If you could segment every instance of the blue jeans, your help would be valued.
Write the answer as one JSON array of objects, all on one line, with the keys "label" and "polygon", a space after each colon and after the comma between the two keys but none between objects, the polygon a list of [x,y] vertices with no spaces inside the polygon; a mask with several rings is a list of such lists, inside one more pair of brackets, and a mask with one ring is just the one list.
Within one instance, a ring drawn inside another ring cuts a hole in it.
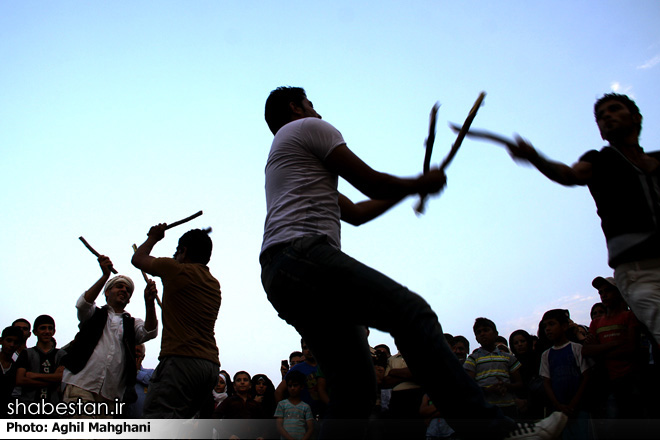
[{"label": "blue jeans", "polygon": [[[331,391],[330,402],[326,418],[343,421],[327,430],[327,437],[342,435],[333,429],[346,431],[361,428],[348,425],[349,421],[366,420],[373,407],[377,390],[376,378],[364,326],[372,327],[391,334],[415,378],[461,438],[501,438],[515,425],[512,420],[504,417],[497,407],[486,402],[479,387],[466,373],[446,342],[436,315],[424,299],[384,275],[354,259],[328,244],[326,236],[310,236],[296,239],[286,245],[273,247],[261,253],[262,283],[270,301],[281,317],[296,328],[312,351],[328,381]],[[356,437],[355,431],[344,435]]]}]

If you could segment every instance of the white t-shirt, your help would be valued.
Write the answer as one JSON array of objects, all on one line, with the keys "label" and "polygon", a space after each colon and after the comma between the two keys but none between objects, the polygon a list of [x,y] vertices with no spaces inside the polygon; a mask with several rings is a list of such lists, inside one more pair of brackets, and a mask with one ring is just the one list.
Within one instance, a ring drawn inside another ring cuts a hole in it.
[{"label": "white t-shirt", "polygon": [[273,141],[265,169],[265,185],[267,210],[262,247],[262,251],[276,244],[288,242],[298,237],[323,234],[327,235],[331,245],[340,248],[340,211],[338,203],[338,176],[325,168],[323,162],[336,147],[345,143],[341,133],[330,124],[320,119],[310,117],[293,121],[280,128]]}]

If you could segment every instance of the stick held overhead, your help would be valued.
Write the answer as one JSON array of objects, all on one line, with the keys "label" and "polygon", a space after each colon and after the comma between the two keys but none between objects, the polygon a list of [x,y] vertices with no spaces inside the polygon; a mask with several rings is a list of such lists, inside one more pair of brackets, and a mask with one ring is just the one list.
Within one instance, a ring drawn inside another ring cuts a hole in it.
[{"label": "stick held overhead", "polygon": [[[97,257],[97,258],[101,256],[95,249],[91,247],[87,241],[81,236],[79,238],[81,241],[89,251]],[[116,269],[113,267],[112,266],[111,271],[115,274],[117,274],[118,273]]]},{"label": "stick held overhead", "polygon": [[201,210],[196,213],[188,217],[183,219],[167,225],[165,228],[166,230],[175,227],[192,220],[202,215],[203,211],[202,212]]},{"label": "stick held overhead", "polygon": [[[156,292],[156,298],[155,298],[157,303],[160,307],[162,310],[162,303],[158,294]],[[146,283],[147,282],[148,284],[149,280],[149,279],[144,271],[141,270],[142,275]],[[132,246],[134,253],[136,252],[138,248],[136,244],[134,243]]]}]

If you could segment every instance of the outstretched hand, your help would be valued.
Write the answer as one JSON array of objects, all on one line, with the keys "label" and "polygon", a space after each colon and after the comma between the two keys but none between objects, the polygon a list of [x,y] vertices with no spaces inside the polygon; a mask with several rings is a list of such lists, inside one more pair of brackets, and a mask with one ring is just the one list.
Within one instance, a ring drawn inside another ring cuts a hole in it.
[{"label": "outstretched hand", "polygon": [[516,142],[515,144],[511,143],[507,143],[506,146],[511,156],[514,160],[521,161],[519,160],[530,162],[534,159],[538,157],[538,153],[534,147],[527,141],[520,136],[516,134],[514,137]]}]

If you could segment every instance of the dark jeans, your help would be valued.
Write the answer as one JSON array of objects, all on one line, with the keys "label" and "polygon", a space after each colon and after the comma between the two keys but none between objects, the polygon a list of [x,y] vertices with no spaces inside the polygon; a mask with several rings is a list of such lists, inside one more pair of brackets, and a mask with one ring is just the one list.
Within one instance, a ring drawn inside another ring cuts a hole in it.
[{"label": "dark jeans", "polygon": [[182,419],[190,419],[199,411],[203,409],[202,405],[208,402],[214,386],[218,383],[219,365],[208,360],[196,358],[169,356],[161,359],[152,376],[144,404],[143,418]]},{"label": "dark jeans", "polygon": [[446,342],[437,317],[425,300],[389,278],[329,245],[325,236],[312,236],[296,239],[286,245],[268,249],[261,255],[262,283],[270,301],[281,317],[296,328],[312,351],[329,383],[332,394],[327,417],[342,422],[328,428],[327,437],[338,436],[337,428],[355,439],[360,426],[351,426],[347,420],[367,420],[374,404],[377,389],[375,375],[364,326],[372,327],[391,334],[415,378],[461,438],[502,438],[515,424],[503,415],[498,408],[486,402],[480,389],[466,373]]}]

